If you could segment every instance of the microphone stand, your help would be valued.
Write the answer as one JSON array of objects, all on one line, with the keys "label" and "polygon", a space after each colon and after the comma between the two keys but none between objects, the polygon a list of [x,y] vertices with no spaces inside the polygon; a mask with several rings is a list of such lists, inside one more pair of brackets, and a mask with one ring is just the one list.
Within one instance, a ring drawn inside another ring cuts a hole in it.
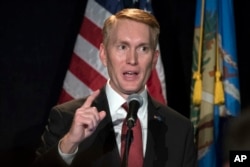
[{"label": "microphone stand", "polygon": [[128,157],[129,151],[133,136],[133,133],[132,128],[129,127],[127,131],[125,142],[125,146],[124,151],[122,162],[122,167],[127,167],[128,165]]}]

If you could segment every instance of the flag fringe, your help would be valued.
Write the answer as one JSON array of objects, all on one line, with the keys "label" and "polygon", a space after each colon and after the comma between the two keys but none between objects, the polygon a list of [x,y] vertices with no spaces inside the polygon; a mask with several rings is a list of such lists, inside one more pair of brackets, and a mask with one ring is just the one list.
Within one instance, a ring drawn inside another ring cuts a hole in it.
[{"label": "flag fringe", "polygon": [[215,82],[214,97],[214,103],[216,104],[220,104],[224,103],[225,99],[224,98],[224,94],[223,85],[220,79],[221,77],[221,73],[220,71],[216,71],[215,76]]},{"label": "flag fringe", "polygon": [[193,79],[195,79],[193,94],[193,104],[198,105],[201,103],[202,91],[202,85],[201,74],[199,72],[195,72],[193,75]]}]

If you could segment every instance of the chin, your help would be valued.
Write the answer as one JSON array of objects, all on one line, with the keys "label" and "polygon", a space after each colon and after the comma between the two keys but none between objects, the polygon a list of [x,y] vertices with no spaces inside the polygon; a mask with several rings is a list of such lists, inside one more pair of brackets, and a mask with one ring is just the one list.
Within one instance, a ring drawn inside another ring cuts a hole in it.
[{"label": "chin", "polygon": [[134,89],[130,88],[126,88],[123,90],[127,93],[125,94],[129,94],[138,93],[140,89],[132,88]]},{"label": "chin", "polygon": [[139,82],[126,82],[122,83],[122,85],[120,85],[123,91],[124,90],[125,93],[126,91],[128,95],[129,92],[131,94],[132,93],[136,93],[141,91],[143,89],[139,86],[142,85],[137,83]]}]

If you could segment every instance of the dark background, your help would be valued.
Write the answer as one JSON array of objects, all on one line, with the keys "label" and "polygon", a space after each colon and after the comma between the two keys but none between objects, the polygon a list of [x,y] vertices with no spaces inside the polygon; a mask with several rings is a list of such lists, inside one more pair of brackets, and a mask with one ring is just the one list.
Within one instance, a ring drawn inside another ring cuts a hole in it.
[{"label": "dark background", "polygon": [[[46,121],[51,107],[56,104],[60,93],[64,77],[69,63],[77,33],[82,20],[86,3],[86,0],[22,0],[0,1],[0,154],[1,160],[0,164],[9,164],[3,166],[15,166],[16,163],[20,166],[28,166],[34,157],[34,151],[37,147]],[[189,117],[190,87],[191,78],[192,48],[194,24],[195,6],[195,0],[163,0],[163,1],[151,0],[155,14],[161,25],[161,33],[160,40],[161,54],[166,76],[167,94],[168,105],[175,109],[186,117]],[[248,28],[249,6],[248,1],[234,1],[235,10],[236,34],[241,99],[242,108],[245,108],[249,103],[250,96],[249,79],[250,70],[248,49],[249,45],[248,40],[250,36]]]}]

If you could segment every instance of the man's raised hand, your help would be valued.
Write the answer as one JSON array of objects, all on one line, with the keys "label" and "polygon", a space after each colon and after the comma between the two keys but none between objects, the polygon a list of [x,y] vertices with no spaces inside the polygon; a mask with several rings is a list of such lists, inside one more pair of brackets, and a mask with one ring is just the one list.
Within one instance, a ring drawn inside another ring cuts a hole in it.
[{"label": "man's raised hand", "polygon": [[75,151],[81,141],[88,137],[94,132],[96,128],[106,115],[106,111],[100,111],[99,113],[96,107],[91,106],[96,97],[99,95],[100,91],[101,90],[97,90],[91,94],[86,100],[82,106],[76,110],[73,121],[71,127],[69,131],[63,138],[61,141],[60,148],[63,153],[71,153]]}]

